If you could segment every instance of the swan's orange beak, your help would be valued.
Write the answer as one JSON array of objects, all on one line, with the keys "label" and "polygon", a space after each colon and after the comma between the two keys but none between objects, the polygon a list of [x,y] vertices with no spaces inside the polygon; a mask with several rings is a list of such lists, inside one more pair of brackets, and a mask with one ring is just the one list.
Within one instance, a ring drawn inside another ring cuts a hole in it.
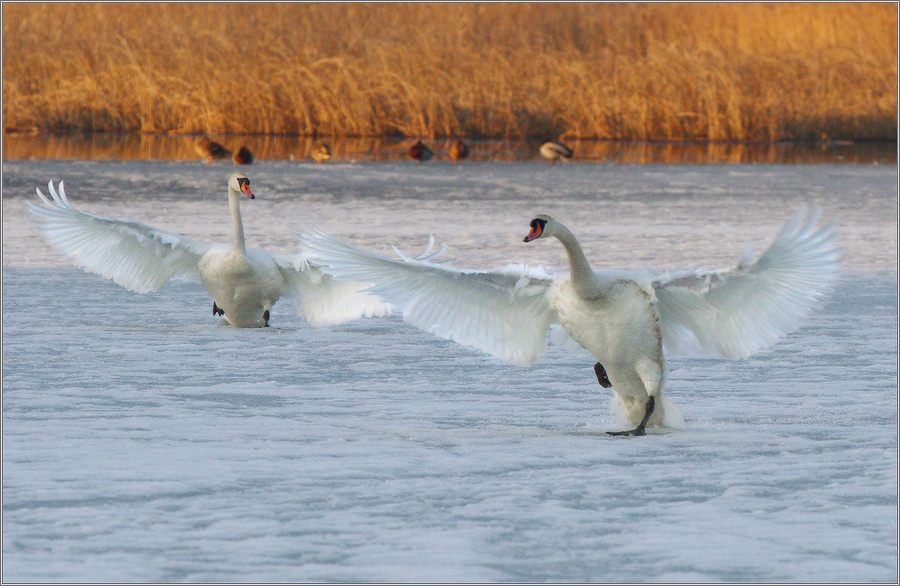
[{"label": "swan's orange beak", "polygon": [[251,199],[255,199],[254,195],[251,191],[249,182],[243,182],[241,185],[241,190],[247,197]]},{"label": "swan's orange beak", "polygon": [[530,232],[526,236],[523,241],[527,243],[536,239],[540,237],[542,233],[542,225],[536,222],[531,228]]}]

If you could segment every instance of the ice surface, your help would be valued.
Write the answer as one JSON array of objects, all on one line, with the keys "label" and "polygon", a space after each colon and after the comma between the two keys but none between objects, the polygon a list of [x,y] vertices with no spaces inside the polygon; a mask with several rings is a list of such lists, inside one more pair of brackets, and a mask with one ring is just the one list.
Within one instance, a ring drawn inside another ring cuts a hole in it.
[{"label": "ice surface", "polygon": [[667,392],[684,410],[686,430],[617,439],[603,434],[617,425],[607,406],[611,393],[597,385],[590,358],[555,347],[531,368],[519,368],[417,330],[395,317],[314,330],[297,317],[290,303],[278,302],[268,330],[240,330],[216,325],[209,297],[199,284],[172,281],[157,294],[138,295],[75,268],[39,239],[23,203],[50,180],[63,179],[72,204],[213,242],[230,238],[224,185],[233,165],[200,163],[21,161],[3,163],[3,580],[8,581],[247,581],[817,582],[897,580],[897,168],[814,165],[593,165],[379,163],[330,165],[260,162],[246,169],[258,199],[242,205],[249,244],[283,252],[295,250],[287,210],[367,249],[420,250],[432,231],[461,267],[492,268],[515,262],[563,267],[561,247],[521,245],[533,213],[550,212],[569,223],[598,267],[671,269],[726,266],[737,260],[748,239],[759,251],[803,202],[825,207],[825,217],[838,219],[847,251],[846,273],[822,311],[778,345],[743,362],[701,357],[672,360]]}]

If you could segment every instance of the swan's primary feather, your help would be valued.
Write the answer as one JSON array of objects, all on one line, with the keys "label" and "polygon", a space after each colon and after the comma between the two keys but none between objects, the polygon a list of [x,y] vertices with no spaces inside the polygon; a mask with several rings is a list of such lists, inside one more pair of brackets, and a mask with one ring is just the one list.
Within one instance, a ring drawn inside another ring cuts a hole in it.
[{"label": "swan's primary feather", "polygon": [[515,364],[527,366],[541,355],[546,345],[546,332],[557,317],[546,295],[554,280],[541,270],[512,265],[501,271],[468,271],[418,258],[433,259],[440,253],[430,253],[430,246],[419,256],[393,259],[364,251],[306,225],[298,236],[302,245],[318,256],[328,257],[325,270],[340,279],[374,283],[370,290],[401,311],[405,321],[426,331],[484,351]]},{"label": "swan's primary feather", "polygon": [[838,278],[842,249],[836,245],[839,234],[833,223],[817,228],[821,210],[808,215],[805,207],[786,224],[770,247],[753,263],[746,256],[734,268],[717,271],[686,271],[661,276],[654,282],[665,343],[669,351],[676,354],[691,350],[697,347],[707,352],[714,352],[731,359],[745,358],[772,345],[781,337],[797,329],[805,317],[820,304],[824,296]]},{"label": "swan's primary feather", "polygon": [[360,290],[365,287],[364,283],[336,280],[309,263],[304,255],[274,255],[275,261],[287,283],[298,307],[298,312],[311,326],[316,327],[341,324],[364,317],[383,317],[391,315],[392,307],[376,296]]},{"label": "swan's primary feather", "polygon": [[37,189],[37,194],[47,206],[39,206],[28,202],[30,209],[39,219],[40,228],[49,242],[63,253],[74,258],[79,265],[88,271],[97,273],[132,291],[143,293],[157,290],[174,276],[198,277],[198,258],[210,247],[206,244],[138,222],[113,219],[83,212],[71,206],[65,194],[64,185],[60,180],[58,192],[51,182],[48,186],[50,198]]}]

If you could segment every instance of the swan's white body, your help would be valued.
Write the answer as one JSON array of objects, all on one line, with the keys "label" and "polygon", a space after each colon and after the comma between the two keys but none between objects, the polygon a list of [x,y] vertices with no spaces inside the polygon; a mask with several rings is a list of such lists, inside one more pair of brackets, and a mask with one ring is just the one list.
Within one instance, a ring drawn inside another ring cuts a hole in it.
[{"label": "swan's white body", "polygon": [[[661,397],[664,369],[662,341],[660,337],[658,308],[650,300],[652,295],[634,281],[622,279],[611,282],[598,290],[599,296],[593,299],[585,299],[577,294],[571,281],[557,281],[550,291],[551,306],[556,310],[559,323],[572,340],[592,354],[605,368],[607,375],[623,406],[628,412],[627,419],[637,425],[641,420],[647,396]],[[665,407],[657,406],[652,424],[663,421]],[[598,327],[584,327],[585,324],[598,324]]]},{"label": "swan's white body", "polygon": [[237,327],[258,327],[267,325],[268,313],[277,300],[286,295],[296,297],[300,315],[314,326],[342,323],[364,316],[390,315],[390,307],[372,295],[359,291],[362,284],[336,281],[309,264],[303,255],[272,254],[264,250],[246,247],[239,201],[243,194],[253,199],[246,174],[236,173],[229,179],[228,196],[234,232],[234,244],[207,244],[137,222],[98,216],[80,211],[69,204],[62,181],[58,191],[49,183],[50,198],[36,190],[44,206],[29,203],[47,240],[65,254],[74,258],[85,270],[99,274],[132,291],[143,293],[156,291],[172,278],[178,276],[198,279],[213,297],[215,306],[229,323]]},{"label": "swan's white body", "polygon": [[274,256],[266,251],[252,248],[239,252],[226,245],[212,245],[198,260],[198,269],[201,282],[206,289],[213,297],[218,308],[224,312],[224,318],[235,327],[256,327],[265,325],[264,313],[270,310],[277,300],[290,290],[290,286]]},{"label": "swan's white body", "polygon": [[405,321],[436,334],[482,350],[513,363],[527,367],[543,353],[549,327],[557,321],[565,334],[556,331],[555,341],[566,344],[569,338],[594,356],[602,364],[617,397],[622,419],[643,429],[643,424],[679,427],[684,423],[676,405],[662,395],[665,378],[665,353],[678,354],[693,348],[735,359],[745,358],[798,328],[804,317],[817,305],[838,276],[841,250],[836,245],[838,234],[833,226],[817,227],[819,213],[807,218],[805,209],[786,225],[769,249],[754,261],[746,256],[733,268],[716,271],[695,270],[659,275],[628,271],[592,271],[574,235],[564,226],[548,216],[537,216],[525,242],[553,235],[561,241],[568,255],[570,271],[552,275],[542,269],[513,265],[498,271],[461,270],[435,260],[439,253],[392,259],[366,252],[310,227],[300,234],[301,243],[320,261],[323,270],[337,277],[373,283],[372,290],[401,311]]}]

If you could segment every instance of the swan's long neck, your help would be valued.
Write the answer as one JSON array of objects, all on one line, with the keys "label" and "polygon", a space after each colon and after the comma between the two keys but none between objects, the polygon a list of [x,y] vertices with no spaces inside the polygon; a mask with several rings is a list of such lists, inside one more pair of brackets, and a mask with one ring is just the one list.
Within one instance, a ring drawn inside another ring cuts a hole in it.
[{"label": "swan's long neck", "polygon": [[561,224],[557,224],[554,235],[564,246],[568,256],[570,268],[570,279],[577,293],[584,298],[592,298],[596,296],[597,290],[593,272],[583,251],[574,234]]},{"label": "swan's long neck", "polygon": [[241,193],[229,188],[229,206],[232,218],[234,233],[234,251],[242,254],[246,254],[246,245],[240,209],[240,201]]}]

